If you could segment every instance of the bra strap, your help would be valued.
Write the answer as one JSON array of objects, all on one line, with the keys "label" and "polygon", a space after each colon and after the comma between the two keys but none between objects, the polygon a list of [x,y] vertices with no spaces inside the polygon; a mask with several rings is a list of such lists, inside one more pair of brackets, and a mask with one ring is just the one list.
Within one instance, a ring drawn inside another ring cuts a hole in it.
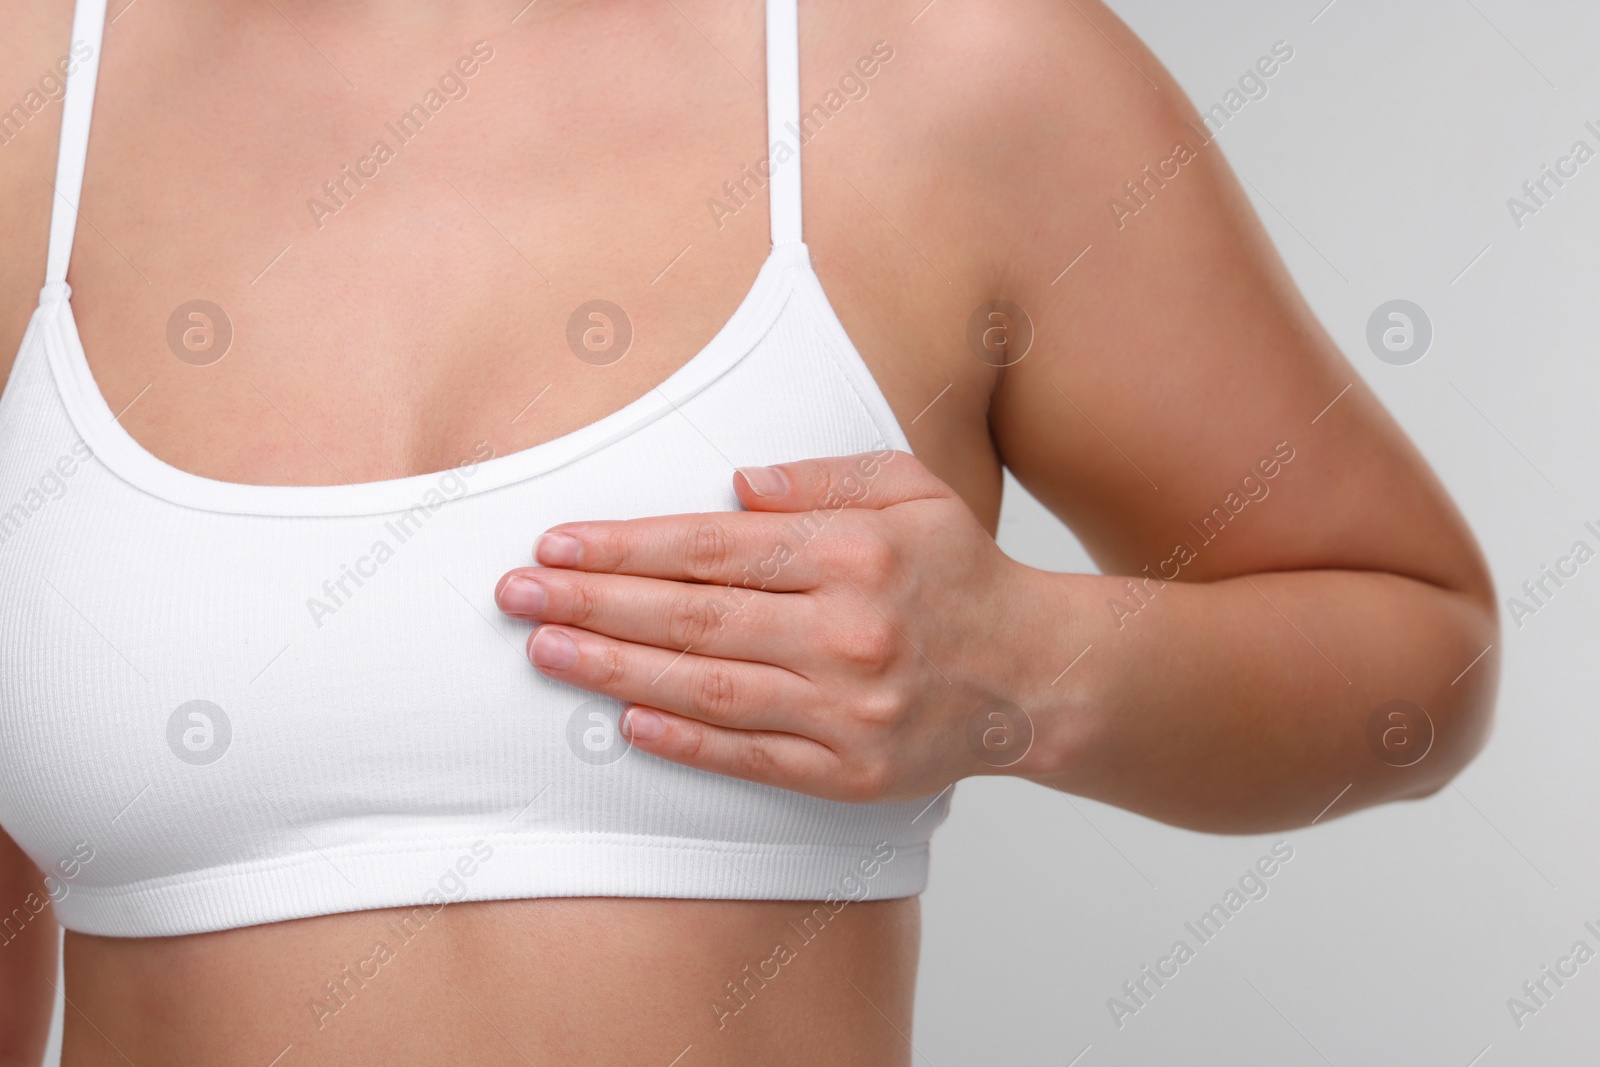
[{"label": "bra strap", "polygon": [[[799,58],[797,0],[766,0],[767,119],[770,173],[769,196],[773,246],[802,242],[802,201],[801,192]],[[789,154],[781,163],[777,157],[785,147]]]},{"label": "bra strap", "polygon": [[[76,0],[70,58],[78,64],[67,73],[47,258],[46,289],[64,288],[76,227],[78,206],[85,168],[87,147],[105,22],[106,0]],[[83,46],[87,46],[88,56],[82,56]]]}]

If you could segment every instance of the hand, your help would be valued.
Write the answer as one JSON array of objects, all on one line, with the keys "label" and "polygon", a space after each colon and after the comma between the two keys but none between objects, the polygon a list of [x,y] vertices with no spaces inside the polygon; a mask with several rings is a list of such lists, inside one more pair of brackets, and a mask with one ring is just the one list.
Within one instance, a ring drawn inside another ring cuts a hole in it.
[{"label": "hand", "polygon": [[635,748],[687,765],[831,799],[858,802],[910,799],[936,793],[963,776],[995,770],[968,745],[969,725],[1025,671],[1022,641],[1011,625],[1027,626],[1016,598],[1025,568],[1006,557],[959,497],[906,452],[886,452],[741,469],[734,488],[748,511],[560,524],[541,536],[534,551],[540,566],[512,570],[499,581],[495,595],[502,612],[538,623],[527,644],[531,662],[548,677],[630,703],[620,728]]}]

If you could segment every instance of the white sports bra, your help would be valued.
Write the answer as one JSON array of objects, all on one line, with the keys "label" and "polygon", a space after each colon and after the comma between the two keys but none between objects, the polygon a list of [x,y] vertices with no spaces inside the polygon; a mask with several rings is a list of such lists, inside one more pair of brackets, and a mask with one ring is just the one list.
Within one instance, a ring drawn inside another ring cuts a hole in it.
[{"label": "white sports bra", "polygon": [[451,471],[342,486],[260,486],[210,480],[170,466],[142,448],[121,426],[94,381],[77,333],[66,279],[87,148],[106,0],[79,0],[73,34],[92,54],[68,79],[45,285],[0,402],[0,823],[47,876],[41,889],[67,929],[106,936],[178,935],[371,908],[558,895],[857,901],[915,895],[926,885],[928,837],[945,816],[950,796],[873,806],[828,801],[684,767],[630,749],[615,728],[622,705],[542,677],[522,655],[529,625],[502,616],[492,598],[498,577],[529,561],[532,538],[560,521],[737,509],[732,468],[909,446],[899,424],[826,299],[801,238],[797,0],[767,0],[767,66],[773,250],[741,305],[710,343],[655,390],[581,430],[509,455],[478,454]]}]

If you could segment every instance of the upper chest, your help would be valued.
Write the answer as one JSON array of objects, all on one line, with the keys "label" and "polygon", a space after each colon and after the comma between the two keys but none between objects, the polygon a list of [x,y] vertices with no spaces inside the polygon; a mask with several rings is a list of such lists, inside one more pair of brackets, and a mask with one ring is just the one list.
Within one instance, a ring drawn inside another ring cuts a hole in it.
[{"label": "upper chest", "polygon": [[[106,35],[71,281],[84,350],[103,395],[139,444],[176,467],[220,480],[272,484],[331,484],[396,477],[451,466],[480,439],[504,455],[571,432],[643,395],[700,351],[741,304],[770,247],[762,161],[769,156],[761,6],[621,4],[551,8],[519,17],[454,15],[426,24],[392,16],[364,26],[313,11],[167,5],[119,19]],[[870,11],[807,7],[801,41],[805,234],[828,297],[923,459],[985,514],[999,499],[984,417],[993,372],[968,350],[964,328],[984,284],[961,270],[961,244],[929,177],[951,161],[928,158],[905,119],[927,73]]]}]

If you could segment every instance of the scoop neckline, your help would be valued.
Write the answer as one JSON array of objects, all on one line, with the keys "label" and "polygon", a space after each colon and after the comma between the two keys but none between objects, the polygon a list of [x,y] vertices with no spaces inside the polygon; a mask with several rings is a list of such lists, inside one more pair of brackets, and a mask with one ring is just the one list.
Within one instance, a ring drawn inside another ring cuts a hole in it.
[{"label": "scoop neckline", "polygon": [[771,328],[793,289],[794,271],[810,267],[809,251],[802,241],[774,246],[739,305],[709,342],[672,374],[623,407],[549,441],[459,467],[390,479],[328,485],[266,485],[213,479],[175,467],[145,449],[118,421],[92,374],[70,302],[70,287],[51,304],[41,304],[43,339],[52,373],[71,422],[95,457],[122,480],[147,493],[177,505],[210,512],[293,517],[324,517],[396,514],[443,495],[440,484],[450,475],[467,484],[444,498],[455,500],[535,478],[614,444],[669,413],[735,366]]}]

